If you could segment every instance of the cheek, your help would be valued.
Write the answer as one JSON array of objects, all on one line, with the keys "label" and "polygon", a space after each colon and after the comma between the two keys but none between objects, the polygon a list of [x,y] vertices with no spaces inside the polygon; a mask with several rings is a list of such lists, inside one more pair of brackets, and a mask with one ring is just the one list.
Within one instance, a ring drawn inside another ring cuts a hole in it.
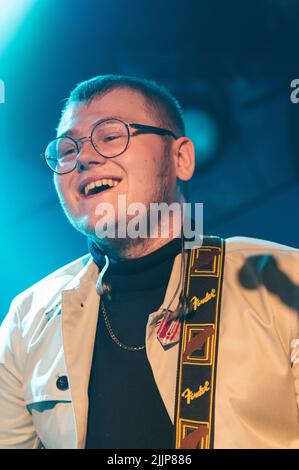
[{"label": "cheek", "polygon": [[160,166],[153,155],[149,157],[142,157],[134,169],[134,172],[132,172],[132,176],[138,176],[141,183],[145,184],[150,180],[154,179],[159,173],[159,166]]},{"label": "cheek", "polygon": [[61,189],[61,180],[57,176],[55,173],[53,179],[55,189],[59,197],[60,199],[61,197],[62,192]]},{"label": "cheek", "polygon": [[63,178],[56,175],[54,177],[54,182],[55,188],[59,198],[64,204],[68,205],[71,201],[71,192],[67,189],[69,188],[68,179],[66,175]]},{"label": "cheek", "polygon": [[142,160],[142,163],[137,166],[131,174],[129,180],[129,191],[134,193],[134,194],[139,196],[141,201],[143,196],[149,195],[154,189],[155,191],[155,186],[157,182],[157,171],[154,166],[152,161]]}]

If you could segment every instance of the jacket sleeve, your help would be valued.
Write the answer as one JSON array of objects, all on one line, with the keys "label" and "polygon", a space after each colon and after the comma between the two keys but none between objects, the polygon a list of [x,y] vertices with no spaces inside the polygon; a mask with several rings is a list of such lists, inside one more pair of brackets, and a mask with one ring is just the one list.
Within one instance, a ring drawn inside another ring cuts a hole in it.
[{"label": "jacket sleeve", "polygon": [[10,309],[0,328],[0,449],[27,449],[39,447],[39,440],[37,436],[31,416],[25,405],[23,394],[23,375],[26,356],[23,350],[22,337],[19,318],[19,314],[16,301],[13,301]]},{"label": "jacket sleeve", "polygon": [[[296,398],[298,409],[299,411],[299,283],[297,282],[293,288],[293,293],[292,297],[293,299],[293,303],[295,307],[293,310],[290,324],[291,326],[291,337],[290,346],[292,374],[293,375]],[[299,412],[298,414],[298,420],[299,418]]]},{"label": "jacket sleeve", "polygon": [[297,338],[292,340],[290,345],[291,347],[291,359],[292,371],[294,379],[294,384],[296,396],[297,403],[298,409],[299,407],[299,338],[299,332]]}]

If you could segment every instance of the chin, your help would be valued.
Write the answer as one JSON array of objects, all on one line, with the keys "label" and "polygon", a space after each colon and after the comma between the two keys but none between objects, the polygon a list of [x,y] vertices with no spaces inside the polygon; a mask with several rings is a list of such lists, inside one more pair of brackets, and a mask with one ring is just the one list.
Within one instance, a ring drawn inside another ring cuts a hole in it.
[{"label": "chin", "polygon": [[101,222],[101,218],[97,218],[99,219],[89,221],[81,226],[79,230],[83,233],[88,236],[93,236],[91,237],[99,239],[108,238],[113,239],[117,237],[117,225],[114,219],[109,220],[105,219]]},{"label": "chin", "polygon": [[87,217],[74,217],[74,214],[72,214],[66,213],[67,218],[71,225],[78,231],[85,236],[89,236],[94,234],[95,229],[93,224],[92,221],[88,220]]}]

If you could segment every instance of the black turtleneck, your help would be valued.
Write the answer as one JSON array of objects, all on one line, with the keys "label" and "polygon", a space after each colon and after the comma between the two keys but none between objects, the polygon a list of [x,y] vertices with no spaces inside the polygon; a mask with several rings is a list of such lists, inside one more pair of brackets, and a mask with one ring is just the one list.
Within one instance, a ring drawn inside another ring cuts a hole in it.
[{"label": "black turtleneck", "polygon": [[[123,449],[170,449],[173,445],[172,424],[154,380],[153,374],[144,349],[137,351],[128,351],[118,346],[109,335],[100,308],[95,342],[89,388],[89,409],[86,448]],[[158,250],[141,258],[122,261],[111,261],[104,280],[111,285],[111,300],[104,300],[112,330],[121,342],[128,346],[141,346],[145,344],[145,332],[149,314],[157,310],[163,302],[174,259],[180,250],[180,239],[175,239]],[[89,247],[94,260],[101,269],[104,264],[104,256],[92,242]]]}]

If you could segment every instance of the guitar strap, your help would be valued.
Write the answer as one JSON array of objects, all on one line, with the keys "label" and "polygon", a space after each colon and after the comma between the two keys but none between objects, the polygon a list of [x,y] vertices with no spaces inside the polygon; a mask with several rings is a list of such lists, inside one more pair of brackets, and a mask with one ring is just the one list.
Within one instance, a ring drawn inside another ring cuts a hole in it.
[{"label": "guitar strap", "polygon": [[193,311],[186,316],[181,326],[181,331],[177,378],[175,414],[175,449],[212,449],[214,444],[214,417],[217,362],[221,297],[225,250],[225,241],[217,237],[204,237],[203,244],[200,248],[195,248],[188,251],[185,279],[185,294],[188,301],[193,306]]}]

